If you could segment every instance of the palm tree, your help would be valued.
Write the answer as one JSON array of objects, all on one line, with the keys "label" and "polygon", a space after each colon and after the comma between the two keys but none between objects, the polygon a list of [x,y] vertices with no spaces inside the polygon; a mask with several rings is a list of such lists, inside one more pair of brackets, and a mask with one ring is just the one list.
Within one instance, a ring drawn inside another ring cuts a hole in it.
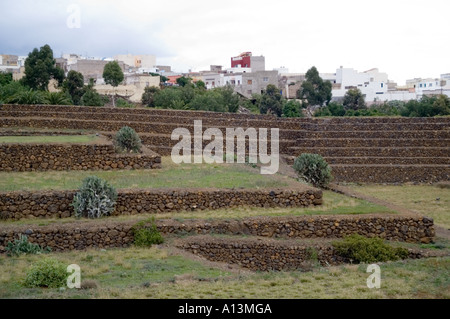
[{"label": "palm tree", "polygon": [[71,105],[73,104],[71,100],[67,95],[62,92],[46,92],[44,99],[44,104],[55,105]]}]

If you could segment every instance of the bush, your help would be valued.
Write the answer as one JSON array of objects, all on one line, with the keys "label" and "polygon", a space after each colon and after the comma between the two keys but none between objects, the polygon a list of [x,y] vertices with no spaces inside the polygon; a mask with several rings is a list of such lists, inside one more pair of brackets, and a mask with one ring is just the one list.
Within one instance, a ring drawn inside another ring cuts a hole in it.
[{"label": "bush", "polygon": [[19,239],[15,239],[14,242],[8,242],[7,246],[6,247],[7,255],[10,256],[19,256],[23,254],[39,254],[48,252],[52,251],[50,247],[46,247],[44,250],[40,245],[31,243],[28,241],[28,237],[25,235],[21,235],[20,234]]},{"label": "bush", "polygon": [[84,106],[104,106],[104,101],[100,94],[98,93],[93,89],[88,88],[81,98],[80,104]]},{"label": "bush", "polygon": [[125,108],[135,108],[135,105],[121,98],[118,98],[116,102],[116,106],[118,107]]},{"label": "bush", "polygon": [[44,104],[55,105],[72,105],[71,96],[63,92],[45,92],[44,95]]},{"label": "bush", "polygon": [[149,107],[155,107],[154,98],[155,94],[161,89],[158,87],[153,86],[149,87],[145,87],[144,92],[141,99],[142,104],[143,104]]},{"label": "bush", "polygon": [[84,179],[84,180],[80,190],[74,197],[72,204],[74,208],[76,217],[101,218],[101,217],[108,216],[113,212],[117,197],[117,193],[114,187],[113,187],[107,182],[95,176],[91,176]]},{"label": "bush", "polygon": [[408,255],[408,249],[398,247],[396,248],[392,247],[385,243],[383,239],[379,238],[367,238],[358,234],[354,234],[347,237],[340,241],[334,241],[332,244],[335,249],[337,254],[341,256],[352,260],[358,263],[370,263],[383,262],[392,260],[393,261],[406,258]]},{"label": "bush", "polygon": [[116,147],[120,152],[135,152],[137,153],[141,151],[142,144],[140,139],[138,135],[135,130],[127,126],[123,126],[117,133],[115,137],[115,141]]},{"label": "bush", "polygon": [[291,100],[287,102],[286,102],[283,107],[283,116],[286,117],[304,117],[302,110],[302,105],[297,101]]},{"label": "bush", "polygon": [[317,187],[322,187],[327,185],[332,179],[331,169],[328,164],[321,155],[304,153],[295,159],[293,167],[299,176],[301,178]]},{"label": "bush", "polygon": [[149,247],[154,244],[160,244],[164,242],[164,240],[157,228],[154,217],[150,219],[142,221],[135,225],[132,229],[134,236],[134,245],[141,247]]},{"label": "bush", "polygon": [[64,264],[54,259],[43,259],[33,264],[31,268],[27,272],[26,277],[24,283],[25,286],[30,288],[39,287],[57,288],[66,286],[68,277],[67,268]]}]

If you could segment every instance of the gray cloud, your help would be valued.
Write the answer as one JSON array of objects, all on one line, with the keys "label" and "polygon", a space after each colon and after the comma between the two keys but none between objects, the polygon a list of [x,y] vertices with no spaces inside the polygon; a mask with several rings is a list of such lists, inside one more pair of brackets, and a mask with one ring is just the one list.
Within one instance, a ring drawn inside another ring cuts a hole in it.
[{"label": "gray cloud", "polygon": [[160,56],[170,56],[170,50],[166,45],[157,35],[161,26],[160,21],[151,17],[146,21],[137,23],[131,19],[129,15],[125,15],[112,5],[105,2],[95,5],[79,4],[81,23],[81,28],[68,28],[67,21],[71,13],[66,11],[71,1],[27,1],[23,0],[15,1],[2,1],[2,19],[0,19],[0,52],[5,53],[26,54],[34,48],[49,44],[52,48],[56,57],[63,53],[78,53],[101,57],[106,56],[112,56],[119,53],[145,53]]}]

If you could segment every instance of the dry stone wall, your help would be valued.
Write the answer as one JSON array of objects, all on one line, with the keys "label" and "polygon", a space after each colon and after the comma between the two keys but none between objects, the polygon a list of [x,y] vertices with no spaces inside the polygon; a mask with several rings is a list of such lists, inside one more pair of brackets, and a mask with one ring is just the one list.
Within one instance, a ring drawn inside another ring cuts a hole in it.
[{"label": "dry stone wall", "polygon": [[161,156],[145,148],[144,153],[140,154],[117,154],[112,144],[103,145],[89,144],[33,144],[0,144],[0,171],[36,171],[59,170],[103,170],[126,169],[147,169],[160,168],[161,162]]},{"label": "dry stone wall", "polygon": [[[322,191],[317,189],[268,189],[264,190],[230,189],[165,189],[143,190],[120,190],[113,215],[124,215],[150,213],[159,213],[183,211],[212,210],[223,208],[232,208],[248,206],[269,208],[278,207],[302,207],[322,204]],[[46,192],[40,191],[38,192],[20,192],[0,193],[0,218],[17,220],[25,218],[49,218],[53,217],[60,218],[71,217],[74,209],[70,206],[76,191],[56,191]]]},{"label": "dry stone wall", "polygon": [[[323,266],[336,265],[350,262],[350,260],[337,255],[334,248],[329,244],[318,244],[306,246],[294,241],[290,241],[286,242],[251,239],[216,238],[212,237],[203,238],[196,237],[178,243],[178,247],[205,258],[211,261],[237,264],[241,267],[256,271],[284,271],[301,269],[310,270],[313,263],[318,262]],[[410,250],[408,258],[419,258],[423,257],[422,252]]]},{"label": "dry stone wall", "polygon": [[[429,242],[434,236],[433,220],[425,217],[413,216],[415,217],[385,215],[376,216],[366,215],[360,216],[310,216],[288,217],[257,217],[239,220],[216,220],[212,221],[190,220],[181,221],[173,220],[157,220],[157,227],[165,236],[173,234],[189,234],[193,235],[202,234],[252,235],[263,237],[295,239],[300,238],[338,238],[355,233],[371,237],[376,236],[391,240],[414,242]],[[111,219],[107,222],[97,221],[93,222],[81,221],[69,223],[60,223],[41,226],[37,224],[29,225],[19,225],[9,224],[0,226],[0,253],[4,253],[6,245],[23,234],[27,235],[30,242],[50,247],[55,251],[64,251],[68,250],[92,248],[125,247],[133,243],[132,227],[136,224],[136,221],[115,221]],[[225,250],[233,240],[227,240],[218,248],[205,246],[205,252],[212,248]],[[256,255],[265,254],[258,245],[252,252]],[[242,246],[241,238],[236,244],[243,249],[250,249]],[[304,252],[298,251],[299,258],[304,257]],[[189,244],[186,249],[197,249]],[[290,248],[285,253],[290,255]],[[198,244],[196,238],[194,245]]]}]

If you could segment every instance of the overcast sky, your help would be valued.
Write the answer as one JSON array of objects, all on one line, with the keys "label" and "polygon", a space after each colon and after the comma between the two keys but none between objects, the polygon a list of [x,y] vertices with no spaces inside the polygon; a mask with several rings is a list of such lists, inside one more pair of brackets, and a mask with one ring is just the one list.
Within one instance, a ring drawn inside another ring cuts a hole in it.
[{"label": "overcast sky", "polygon": [[[267,70],[285,65],[291,72],[305,72],[314,64],[322,73],[333,73],[340,65],[363,71],[376,67],[382,72],[386,72],[391,80],[404,84],[406,79],[417,77],[438,77],[443,73],[450,73],[450,0],[371,0],[367,1],[347,0],[256,0],[229,0],[225,1],[207,0],[160,0],[156,1],[120,0],[71,0],[67,1],[13,0],[0,0],[0,53],[26,55],[34,48],[49,44],[58,58],[63,53],[76,53],[99,57],[111,57],[117,54],[156,54],[158,64],[171,65],[176,71],[205,70],[212,64],[230,67],[230,57],[246,51],[265,56]],[[68,19],[75,27],[77,19],[70,19],[77,11],[72,8],[79,9],[80,28],[69,28]]]}]

